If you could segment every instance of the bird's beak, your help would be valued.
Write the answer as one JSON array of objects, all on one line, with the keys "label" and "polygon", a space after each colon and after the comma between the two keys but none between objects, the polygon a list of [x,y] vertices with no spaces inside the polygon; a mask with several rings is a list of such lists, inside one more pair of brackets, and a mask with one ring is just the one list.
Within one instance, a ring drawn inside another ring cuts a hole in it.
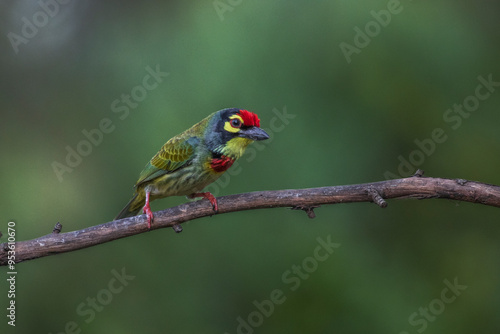
[{"label": "bird's beak", "polygon": [[244,129],[243,128],[238,132],[238,136],[256,141],[265,140],[270,138],[268,134],[265,131],[258,127],[254,126]]}]

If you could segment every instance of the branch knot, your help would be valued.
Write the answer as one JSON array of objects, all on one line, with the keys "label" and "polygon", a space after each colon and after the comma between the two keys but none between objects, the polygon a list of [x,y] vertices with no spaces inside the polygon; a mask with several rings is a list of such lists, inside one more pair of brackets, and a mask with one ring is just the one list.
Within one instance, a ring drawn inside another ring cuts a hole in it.
[{"label": "branch knot", "polygon": [[378,205],[379,207],[383,208],[387,207],[387,203],[383,198],[379,192],[373,187],[370,187],[367,191],[367,192],[370,196],[373,202],[374,203]]},{"label": "branch knot", "polygon": [[316,216],[314,209],[320,207],[319,205],[315,206],[314,205],[310,206],[309,206],[302,205],[292,206],[291,210],[303,210],[308,216],[311,219],[315,218]]},{"label": "branch knot", "polygon": [[53,234],[57,234],[61,232],[62,230],[62,224],[61,224],[58,222],[57,222],[54,227],[52,232]]}]

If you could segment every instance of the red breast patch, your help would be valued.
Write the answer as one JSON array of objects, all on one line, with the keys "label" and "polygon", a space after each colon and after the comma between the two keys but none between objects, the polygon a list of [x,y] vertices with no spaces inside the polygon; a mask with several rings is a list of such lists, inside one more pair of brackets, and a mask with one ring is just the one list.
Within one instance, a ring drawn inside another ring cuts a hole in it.
[{"label": "red breast patch", "polygon": [[255,126],[260,127],[260,121],[258,117],[255,113],[250,112],[246,110],[240,110],[238,114],[242,117],[243,121],[245,126]]},{"label": "red breast patch", "polygon": [[215,172],[219,173],[224,172],[231,167],[234,162],[235,161],[231,158],[223,155],[221,158],[215,158],[211,160],[210,166]]}]

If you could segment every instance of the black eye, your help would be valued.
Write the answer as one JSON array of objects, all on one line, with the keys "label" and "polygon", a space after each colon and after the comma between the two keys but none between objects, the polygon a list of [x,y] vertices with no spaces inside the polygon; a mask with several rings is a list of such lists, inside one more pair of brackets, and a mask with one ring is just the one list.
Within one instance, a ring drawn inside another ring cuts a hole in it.
[{"label": "black eye", "polygon": [[232,119],[231,122],[231,126],[234,128],[240,128],[241,126],[242,125],[240,120],[236,118],[234,119]]}]

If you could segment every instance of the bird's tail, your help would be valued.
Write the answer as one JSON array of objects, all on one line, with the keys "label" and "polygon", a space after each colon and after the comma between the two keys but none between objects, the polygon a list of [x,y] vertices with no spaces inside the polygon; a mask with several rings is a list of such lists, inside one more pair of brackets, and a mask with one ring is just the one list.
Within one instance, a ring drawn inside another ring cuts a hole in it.
[{"label": "bird's tail", "polygon": [[135,194],[134,196],[121,211],[115,218],[115,220],[116,220],[129,217],[134,216],[138,214],[145,203],[145,199],[144,195]]}]

